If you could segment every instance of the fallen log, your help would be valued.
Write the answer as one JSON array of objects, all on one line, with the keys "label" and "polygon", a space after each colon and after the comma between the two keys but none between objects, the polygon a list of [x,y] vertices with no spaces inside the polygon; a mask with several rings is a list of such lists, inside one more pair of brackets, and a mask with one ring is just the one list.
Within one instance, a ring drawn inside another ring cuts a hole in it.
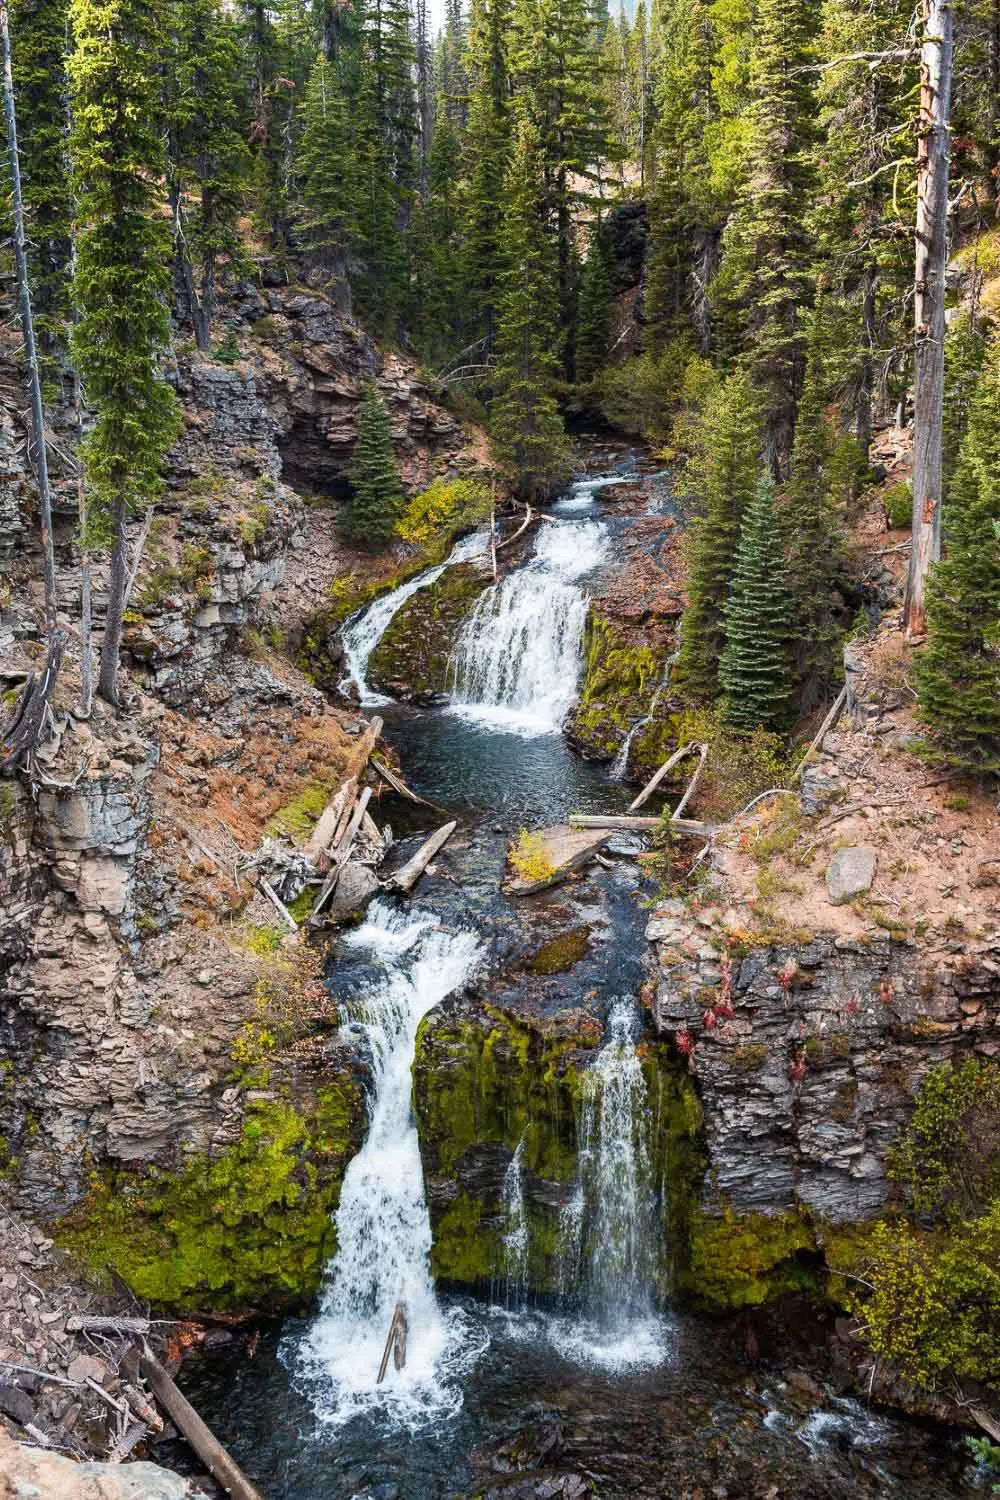
[{"label": "fallen log", "polygon": [[371,795],[371,788],[366,786],[357,802],[354,812],[342,838],[339,848],[335,851],[330,872],[313,907],[313,916],[317,915],[326,904],[335,889],[343,869],[349,858],[358,830],[362,824]]},{"label": "fallen log", "polygon": [[571,814],[569,820],[570,825],[577,828],[622,829],[641,831],[651,831],[662,826],[682,834],[700,837],[713,837],[719,830],[719,826],[682,818],[667,820],[651,816],[605,815],[593,815]]},{"label": "fallen log", "polygon": [[191,1447],[223,1489],[236,1500],[263,1500],[263,1496],[246,1477],[235,1462],[228,1454],[177,1387],[162,1365],[146,1347],[141,1360],[142,1372],[158,1400]]},{"label": "fallen log", "polygon": [[149,1318],[134,1317],[82,1316],[74,1315],[66,1318],[65,1331],[73,1333],[123,1334],[145,1334],[149,1332],[152,1325]]},{"label": "fallen log", "polygon": [[807,764],[827,733],[832,729],[846,701],[848,690],[846,683],[822,723],[820,728],[792,776],[793,783],[799,779],[803,773]]},{"label": "fallen log", "polygon": [[259,887],[275,907],[290,931],[294,933],[298,933],[298,924],[267,880],[262,876],[258,876]]},{"label": "fallen log", "polygon": [[383,719],[376,715],[370,721],[347,762],[343,782],[324,810],[304,848],[305,855],[314,862],[333,844],[343,817],[346,802],[353,804],[353,798],[350,794],[352,781],[355,795],[359,779],[367,764],[383,728]]},{"label": "fallen log", "polygon": [[395,1307],[377,1377],[377,1384],[382,1385],[387,1370],[390,1352],[393,1354],[394,1367],[398,1371],[404,1367],[406,1358],[407,1324],[406,1310],[404,1302],[398,1302]]},{"label": "fallen log", "polygon": [[534,513],[530,504],[526,502],[525,508],[526,512],[524,520],[518,529],[509,538],[497,545],[496,550],[498,552],[515,543],[528,527],[534,517]]},{"label": "fallen log", "polygon": [[699,748],[700,756],[698,765],[681,799],[671,814],[671,821],[676,821],[682,816],[698,785],[706,764],[710,749],[709,744],[702,744]]},{"label": "fallen log", "polygon": [[700,748],[696,742],[692,742],[677,750],[657,771],[627,809],[629,813],[635,813],[649,798],[672,769],[689,754]]},{"label": "fallen log", "polygon": [[386,782],[396,792],[405,799],[415,804],[427,807],[440,812],[445,812],[445,809],[414,792],[399,775],[394,772],[378,758],[372,757],[372,765],[375,770]]},{"label": "fallen log", "polygon": [[457,821],[453,820],[435,832],[406,864],[389,879],[387,883],[389,888],[409,894],[425,871],[434,857],[445,844],[457,826]]}]

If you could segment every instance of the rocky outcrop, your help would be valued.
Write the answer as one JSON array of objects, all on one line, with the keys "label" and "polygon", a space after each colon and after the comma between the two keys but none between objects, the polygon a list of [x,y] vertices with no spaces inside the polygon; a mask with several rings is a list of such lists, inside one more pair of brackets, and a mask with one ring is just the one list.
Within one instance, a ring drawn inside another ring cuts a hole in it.
[{"label": "rocky outcrop", "polygon": [[200,1492],[189,1481],[152,1463],[141,1462],[124,1465],[77,1461],[14,1443],[0,1429],[0,1500],[23,1500],[29,1496],[36,1500],[193,1500]]}]

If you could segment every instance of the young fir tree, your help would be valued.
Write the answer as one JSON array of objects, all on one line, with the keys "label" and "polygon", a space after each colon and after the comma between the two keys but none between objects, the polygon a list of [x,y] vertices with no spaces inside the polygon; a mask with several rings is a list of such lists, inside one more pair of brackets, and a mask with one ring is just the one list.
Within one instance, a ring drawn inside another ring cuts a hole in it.
[{"label": "young fir tree", "polygon": [[805,695],[800,705],[807,710],[833,681],[840,631],[838,616],[842,603],[835,584],[843,572],[842,546],[835,507],[838,499],[831,491],[835,475],[836,437],[825,414],[829,388],[826,303],[821,295],[815,310],[803,391],[798,414],[792,458],[792,473],[778,509],[785,547],[787,591],[790,605],[789,621],[794,642],[794,681],[797,690]]},{"label": "young fir tree", "polygon": [[552,240],[547,228],[537,132],[531,120],[523,117],[518,124],[514,155],[505,190],[506,212],[503,241],[505,268],[502,276],[493,399],[490,406],[490,429],[495,456],[520,495],[527,499],[545,498],[568,472],[568,458],[562,421],[553,392],[558,379],[556,279]]},{"label": "young fir tree", "polygon": [[719,679],[726,693],[728,718],[734,725],[749,730],[762,726],[776,730],[787,725],[794,688],[792,665],[792,603],[786,587],[786,562],[782,545],[782,527],[777,513],[773,478],[765,472],[744,516],[729,597],[725,607],[726,641],[720,664]]},{"label": "young fir tree", "polygon": [[348,254],[356,233],[358,188],[348,104],[338,68],[321,51],[316,57],[305,92],[302,129],[297,154],[297,173],[300,185],[299,227],[309,260],[327,274],[345,306],[350,304],[347,277]]},{"label": "young fir tree", "polygon": [[12,72],[17,105],[21,171],[25,213],[32,246],[32,297],[35,325],[44,376],[50,378],[56,374],[70,316],[69,277],[73,209],[70,180],[66,168],[67,101],[66,54],[67,6],[64,0],[16,0],[12,7]]},{"label": "young fir tree", "polygon": [[599,43],[601,19],[590,0],[516,0],[512,28],[512,72],[519,103],[537,131],[539,159],[550,222],[555,236],[560,340],[565,377],[573,379],[574,361],[572,338],[575,309],[575,213],[577,206],[590,200],[612,149],[607,93],[601,75]]},{"label": "young fir tree", "polygon": [[[671,341],[689,333],[694,311],[695,265],[716,236],[720,209],[712,202],[707,176],[706,126],[712,114],[711,75],[712,42],[707,0],[667,0],[662,19],[662,40],[657,67],[656,90],[657,119],[653,147],[655,179],[650,196],[650,245],[646,271],[644,314],[647,347],[657,357]],[[704,326],[698,328],[699,342],[707,349],[709,332]]]},{"label": "young fir tree", "polygon": [[948,762],[979,773],[1000,771],[1000,343],[989,350],[945,510],[946,557],[931,570],[927,600],[928,642],[916,662],[915,676],[921,711]]},{"label": "young fir tree", "polygon": [[589,381],[603,368],[611,346],[612,320],[615,296],[612,263],[606,236],[598,225],[592,234],[588,253],[581,276],[576,335],[576,374],[579,381]]},{"label": "young fir tree", "polygon": [[689,547],[688,606],[684,614],[675,683],[687,697],[705,702],[719,692],[719,664],[727,638],[726,607],[743,517],[756,491],[760,443],[760,405],[748,376],[737,372],[709,396],[695,436],[696,454],[688,473],[700,513],[691,530]]},{"label": "young fir tree", "polygon": [[72,161],[79,225],[73,286],[75,321],[71,347],[95,421],[82,449],[91,514],[102,521],[112,550],[99,688],[104,699],[116,704],[126,567],[126,518],[157,494],[163,460],[181,425],[177,397],[159,374],[159,355],[169,345],[170,226],[161,213],[157,187],[165,169],[157,60],[166,22],[161,0],[71,0],[72,49],[69,71],[72,93]]},{"label": "young fir tree", "polygon": [[753,98],[749,114],[749,151],[734,213],[725,230],[722,268],[716,283],[716,295],[725,306],[734,347],[741,348],[766,405],[768,458],[776,477],[788,473],[805,353],[805,340],[800,315],[811,288],[810,245],[804,222],[813,184],[808,150],[813,126],[814,106],[809,70],[815,11],[812,0],[758,0],[751,70]]},{"label": "young fir tree", "polygon": [[407,322],[424,360],[436,365],[462,346],[467,311],[462,272],[462,214],[459,182],[460,136],[443,93],[437,95],[436,117],[428,163],[428,190],[426,201],[417,206],[411,238],[412,252],[411,311]]},{"label": "young fir tree", "polygon": [[504,216],[504,187],[510,162],[512,127],[508,49],[511,14],[510,0],[472,0],[466,70],[470,83],[468,122],[463,144],[464,172],[464,282],[469,302],[469,322],[473,337],[483,338],[488,352],[495,338],[502,266],[501,229]]},{"label": "young fir tree", "polygon": [[219,273],[224,264],[237,271],[246,261],[238,225],[248,187],[251,161],[246,141],[249,107],[242,69],[243,57],[236,25],[216,0],[174,0],[170,7],[171,25],[170,50],[165,71],[167,128],[167,187],[174,227],[175,267],[185,313],[191,320],[199,349],[209,349]]},{"label": "young fir tree", "polygon": [[360,545],[374,549],[384,545],[392,536],[402,504],[403,496],[391,438],[391,424],[389,414],[374,382],[366,387],[359,414],[358,434],[350,472],[351,498],[342,515],[341,525],[345,535]]}]

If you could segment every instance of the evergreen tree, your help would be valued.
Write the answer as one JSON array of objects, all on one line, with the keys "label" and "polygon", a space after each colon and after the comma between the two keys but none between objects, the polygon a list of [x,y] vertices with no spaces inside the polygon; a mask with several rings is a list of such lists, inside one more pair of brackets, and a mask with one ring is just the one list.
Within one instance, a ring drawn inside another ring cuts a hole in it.
[{"label": "evergreen tree", "polygon": [[[695,310],[693,295],[696,265],[701,260],[701,283],[708,281],[707,248],[713,244],[720,222],[719,207],[712,202],[707,179],[708,164],[706,126],[712,114],[711,81],[712,40],[706,0],[666,0],[656,82],[657,121],[654,140],[655,182],[650,197],[650,246],[647,264],[644,310],[648,349],[658,357],[670,341],[688,333]],[[702,323],[698,330],[701,345],[707,350],[710,330]]]},{"label": "evergreen tree", "polygon": [[434,63],[434,72],[438,93],[446,100],[445,109],[451,122],[460,131],[467,123],[467,101],[469,83],[466,66],[466,53],[468,44],[467,25],[461,0],[445,0],[445,24],[439,36]]},{"label": "evergreen tree", "polygon": [[349,300],[347,277],[348,252],[356,233],[358,189],[348,105],[338,70],[322,52],[317,55],[307,85],[304,102],[304,117],[297,158],[297,173],[300,184],[301,204],[298,221],[309,259],[327,273],[346,304]]},{"label": "evergreen tree", "polygon": [[249,103],[242,72],[243,57],[236,25],[216,0],[173,0],[171,7],[171,44],[166,72],[167,154],[167,186],[173,221],[177,277],[200,350],[209,349],[216,302],[218,272],[223,262],[238,271],[246,260],[238,224],[249,180],[250,156],[246,143]]},{"label": "evergreen tree", "polygon": [[69,295],[70,240],[73,211],[70,180],[66,163],[68,122],[66,60],[67,0],[16,0],[12,7],[12,70],[17,105],[21,171],[25,213],[32,246],[32,296],[35,326],[44,375],[50,378],[56,374],[70,316]]},{"label": "evergreen tree", "polygon": [[688,604],[684,614],[675,682],[690,698],[705,701],[717,695],[719,688],[719,665],[727,640],[726,607],[743,517],[757,489],[760,439],[760,405],[747,374],[735,373],[708,398],[695,440],[696,454],[689,468],[690,486],[698,506],[698,516],[692,527],[689,546]]},{"label": "evergreen tree", "polygon": [[1000,344],[992,345],[976,396],[944,515],[947,539],[946,557],[932,568],[927,595],[928,642],[916,662],[915,677],[922,713],[949,762],[979,773],[1000,771]]},{"label": "evergreen tree", "polygon": [[166,21],[161,0],[70,0],[73,47],[69,68],[72,93],[72,162],[79,220],[73,292],[76,317],[71,346],[95,420],[82,451],[91,512],[102,520],[111,546],[111,567],[99,687],[102,697],[115,704],[126,571],[126,517],[157,493],[163,460],[180,427],[178,400],[158,372],[159,355],[169,345],[170,229],[161,213],[156,186],[165,168],[157,59]]},{"label": "evergreen tree", "polygon": [[550,225],[556,239],[559,328],[565,375],[572,380],[574,360],[572,342],[575,308],[575,209],[590,201],[611,149],[607,94],[600,73],[600,17],[589,0],[516,0],[513,22],[512,71],[520,104],[535,128]]},{"label": "evergreen tree", "polygon": [[510,162],[512,129],[508,48],[511,15],[510,0],[472,0],[466,69],[470,82],[468,122],[464,143],[465,210],[464,215],[464,281],[469,301],[470,321],[475,334],[482,337],[488,351],[495,337],[502,265],[501,230],[504,214],[504,187]]},{"label": "evergreen tree", "polygon": [[589,251],[583,269],[580,287],[576,340],[576,374],[579,381],[591,380],[604,365],[610,350],[614,301],[613,267],[606,237],[598,225],[591,236]]},{"label": "evergreen tree", "polygon": [[424,359],[436,364],[461,346],[468,311],[462,273],[462,213],[458,178],[460,155],[459,133],[449,111],[447,98],[442,94],[437,99],[435,124],[428,164],[428,193],[426,202],[418,206],[411,238],[412,252],[411,316],[407,321]]},{"label": "evergreen tree", "polygon": [[503,241],[505,268],[502,278],[494,394],[490,407],[490,429],[495,455],[519,493],[526,499],[544,498],[568,472],[568,459],[562,421],[553,392],[558,378],[556,281],[552,242],[547,228],[537,132],[530,118],[519,120],[514,156],[506,186],[506,218]]},{"label": "evergreen tree", "polygon": [[276,254],[283,257],[292,246],[297,207],[294,165],[302,113],[300,103],[316,51],[315,17],[302,0],[276,0],[271,6],[264,0],[240,0],[245,10],[244,30],[249,63],[251,107],[250,141],[253,152],[252,186],[256,225]]},{"label": "evergreen tree", "polygon": [[387,543],[392,536],[402,504],[403,496],[392,444],[390,415],[373,381],[366,386],[359,413],[358,434],[350,472],[351,498],[342,515],[341,525],[345,535],[358,544],[374,549]]},{"label": "evergreen tree", "polygon": [[[840,641],[842,602],[836,586],[845,571],[836,505],[848,495],[834,496],[833,487],[844,468],[836,437],[826,412],[830,380],[828,361],[826,302],[821,296],[815,309],[806,373],[796,429],[791,476],[780,503],[779,518],[785,540],[786,574],[794,648],[794,682],[800,694],[800,707],[809,710],[835,679],[837,650]],[[854,440],[845,437],[842,441],[856,448]]]},{"label": "evergreen tree", "polygon": [[776,510],[773,478],[765,473],[744,517],[728,601],[725,608],[726,644],[721,658],[719,676],[726,693],[728,718],[734,725],[749,730],[762,726],[777,730],[788,723],[793,692],[791,602],[786,586],[786,561],[783,553],[780,521]]},{"label": "evergreen tree", "polygon": [[804,217],[813,187],[808,151],[815,109],[808,75],[815,8],[809,0],[758,0],[751,73],[753,90],[748,157],[733,216],[725,231],[722,268],[716,283],[716,295],[724,302],[735,343],[743,352],[766,404],[768,459],[775,475],[787,475],[804,364],[805,342],[800,315],[810,293],[810,247]]}]

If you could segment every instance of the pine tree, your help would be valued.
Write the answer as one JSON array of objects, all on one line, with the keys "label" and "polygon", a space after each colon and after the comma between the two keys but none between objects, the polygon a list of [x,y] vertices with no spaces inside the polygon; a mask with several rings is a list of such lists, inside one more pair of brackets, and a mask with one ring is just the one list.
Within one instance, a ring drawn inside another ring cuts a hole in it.
[{"label": "pine tree", "polygon": [[173,221],[177,277],[200,350],[209,349],[216,303],[218,274],[223,263],[238,272],[246,261],[238,224],[248,186],[251,161],[246,142],[249,108],[242,72],[242,56],[237,27],[216,0],[173,0],[171,7],[171,42],[166,76],[167,150],[167,186]]},{"label": "pine tree", "polygon": [[470,82],[468,121],[464,142],[465,209],[464,214],[464,280],[470,304],[470,317],[474,333],[483,339],[488,352],[496,335],[497,307],[502,269],[501,229],[504,206],[504,186],[510,162],[512,127],[508,47],[511,17],[510,0],[472,0],[466,68]]},{"label": "pine tree", "polygon": [[604,365],[610,350],[614,301],[613,268],[606,237],[598,226],[592,234],[581,280],[576,335],[576,372],[578,381],[591,380]]},{"label": "pine tree", "polygon": [[756,493],[760,442],[760,406],[748,375],[736,372],[708,398],[696,437],[696,455],[689,469],[690,486],[698,505],[699,515],[692,527],[689,547],[688,604],[684,614],[675,682],[691,699],[707,701],[719,692],[719,665],[727,640],[726,607],[744,513]]},{"label": "pine tree", "polygon": [[927,595],[928,642],[916,662],[915,677],[921,712],[948,761],[978,773],[1000,772],[1000,345],[994,343],[988,355],[944,515],[947,541],[946,557],[932,568]]},{"label": "pine tree", "polygon": [[600,71],[601,19],[590,0],[515,0],[511,65],[519,106],[531,120],[537,134],[540,165],[552,232],[556,240],[560,344],[566,377],[572,380],[574,360],[572,341],[575,307],[575,212],[578,206],[590,202],[612,148],[607,93]]},{"label": "pine tree", "polygon": [[841,635],[838,618],[842,603],[835,584],[844,571],[841,539],[837,523],[836,499],[832,492],[836,437],[825,412],[829,387],[826,304],[821,295],[814,314],[808,361],[796,428],[791,477],[779,506],[779,521],[785,541],[786,575],[794,649],[794,683],[799,692],[807,691],[799,706],[809,709],[834,679],[836,650]]},{"label": "pine tree", "polygon": [[373,381],[367,385],[360,408],[357,440],[350,472],[351,498],[342,515],[341,526],[346,536],[362,546],[375,549],[387,543],[393,534],[403,499],[398,471],[393,451],[389,413]]},{"label": "pine tree", "polygon": [[[711,78],[712,41],[706,0],[667,0],[662,21],[662,42],[657,68],[656,91],[657,118],[653,148],[655,180],[650,197],[650,246],[647,263],[644,308],[647,348],[658,357],[673,339],[687,335],[695,311],[693,294],[697,261],[702,258],[702,282],[708,279],[704,256],[721,223],[720,206],[713,202],[707,178],[706,126],[712,115]],[[699,342],[707,349],[709,332],[704,324],[698,328]]]},{"label": "pine tree", "polygon": [[537,132],[531,120],[523,117],[518,125],[514,156],[505,189],[506,219],[502,246],[505,264],[501,287],[494,394],[490,407],[490,429],[495,456],[518,491],[526,499],[546,497],[569,470],[563,425],[553,392],[558,379],[556,278],[551,237],[547,228]]},{"label": "pine tree", "polygon": [[346,304],[349,300],[347,265],[349,250],[356,233],[358,188],[347,102],[338,70],[321,51],[317,56],[307,84],[303,107],[304,117],[297,156],[301,201],[299,225],[309,259],[327,273]]},{"label": "pine tree", "polygon": [[126,565],[126,517],[157,493],[163,460],[180,427],[178,401],[157,368],[160,354],[169,345],[170,228],[161,213],[156,186],[165,169],[157,60],[166,20],[160,0],[70,0],[73,47],[69,65],[72,94],[72,162],[79,220],[73,293],[76,316],[71,347],[95,421],[82,449],[92,515],[102,522],[111,545],[111,567],[99,687],[102,697],[116,704]]},{"label": "pine tree", "polygon": [[786,561],[783,554],[781,528],[776,508],[773,478],[765,472],[744,517],[729,598],[725,607],[726,643],[720,664],[720,681],[727,695],[727,715],[734,725],[749,730],[762,726],[778,730],[788,723],[793,692],[791,602],[786,586]]},{"label": "pine tree", "polygon": [[435,365],[461,347],[469,311],[463,277],[462,210],[459,180],[460,144],[458,131],[450,113],[446,96],[438,95],[434,130],[428,165],[428,192],[426,201],[417,206],[411,238],[412,255],[411,312],[407,322],[423,358]]},{"label": "pine tree", "polygon": [[759,0],[754,31],[749,155],[733,215],[725,231],[722,268],[716,283],[716,294],[725,305],[736,348],[741,349],[766,403],[768,459],[775,475],[787,475],[805,356],[805,341],[800,315],[811,289],[810,248],[804,220],[813,185],[809,155],[814,106],[808,70],[815,12],[811,0]]},{"label": "pine tree", "polygon": [[51,379],[57,373],[70,315],[69,276],[71,253],[72,194],[66,164],[68,120],[66,62],[67,0],[16,0],[12,7],[12,71],[17,102],[20,157],[25,213],[32,246],[32,300],[43,375]]}]

